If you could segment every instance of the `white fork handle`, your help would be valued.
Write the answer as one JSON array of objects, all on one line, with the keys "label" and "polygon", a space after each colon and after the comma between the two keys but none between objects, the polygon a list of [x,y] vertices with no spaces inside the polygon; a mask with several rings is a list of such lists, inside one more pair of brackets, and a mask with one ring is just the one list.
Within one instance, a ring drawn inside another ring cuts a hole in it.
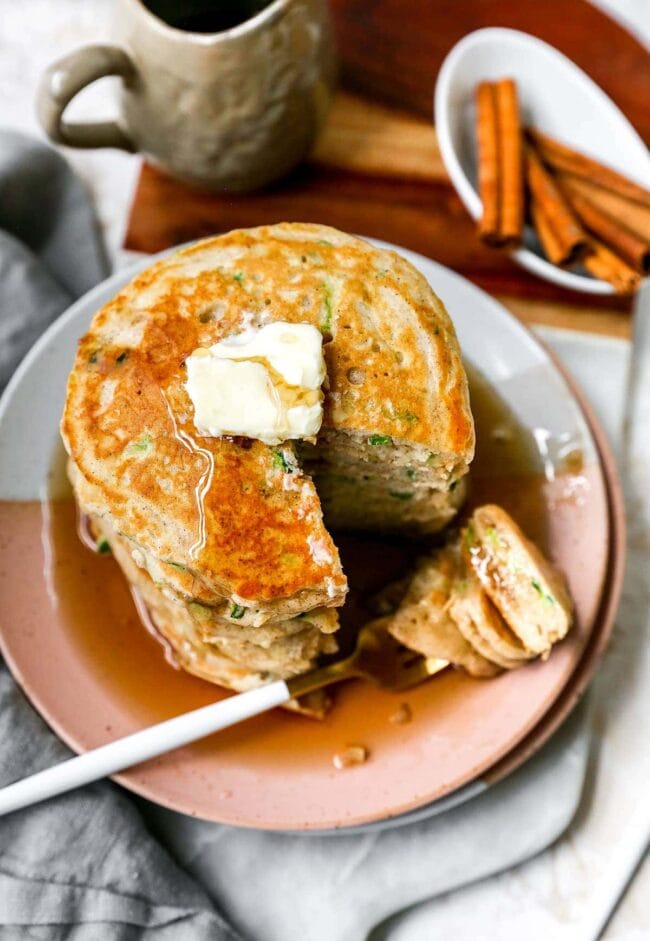
[{"label": "white fork handle", "polygon": [[160,723],[100,747],[0,789],[0,816],[68,791],[110,775],[226,728],[288,702],[291,696],[286,683],[280,680],[209,705]]}]

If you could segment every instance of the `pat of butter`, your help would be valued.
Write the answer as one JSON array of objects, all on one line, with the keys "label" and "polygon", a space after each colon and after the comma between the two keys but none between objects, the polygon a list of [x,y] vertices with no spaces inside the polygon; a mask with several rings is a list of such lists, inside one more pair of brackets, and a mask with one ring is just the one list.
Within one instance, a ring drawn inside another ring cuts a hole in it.
[{"label": "pat of butter", "polygon": [[186,388],[194,407],[194,423],[200,435],[213,436],[229,435],[256,438],[268,444],[278,444],[287,439],[312,438],[318,433],[322,420],[322,384],[326,375],[321,332],[311,325],[274,322],[224,339],[210,347],[196,349],[186,361],[187,373]]}]

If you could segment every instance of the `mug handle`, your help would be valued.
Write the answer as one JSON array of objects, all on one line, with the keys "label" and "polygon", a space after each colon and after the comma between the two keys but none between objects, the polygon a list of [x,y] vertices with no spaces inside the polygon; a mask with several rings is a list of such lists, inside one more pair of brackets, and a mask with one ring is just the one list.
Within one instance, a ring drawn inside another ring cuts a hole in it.
[{"label": "mug handle", "polygon": [[70,123],[63,120],[65,109],[76,94],[89,84],[105,76],[120,76],[127,85],[133,82],[136,76],[135,66],[126,52],[117,46],[97,44],[77,49],[50,65],[43,76],[37,94],[37,113],[42,126],[50,139],[57,143],[79,148],[93,148],[110,147],[135,152],[138,148],[121,126],[113,121],[101,122]]}]

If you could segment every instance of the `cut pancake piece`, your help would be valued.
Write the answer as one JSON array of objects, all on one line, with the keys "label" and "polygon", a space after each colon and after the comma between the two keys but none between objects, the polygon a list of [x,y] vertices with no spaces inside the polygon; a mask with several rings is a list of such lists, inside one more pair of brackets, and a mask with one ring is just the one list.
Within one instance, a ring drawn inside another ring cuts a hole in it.
[{"label": "cut pancake piece", "polygon": [[455,584],[450,603],[449,612],[461,633],[474,649],[487,659],[506,670],[514,669],[522,665],[530,656],[509,629],[494,606],[490,601],[481,585],[474,577],[462,579]]},{"label": "cut pancake piece", "polygon": [[366,531],[418,536],[433,534],[444,528],[456,515],[465,498],[466,486],[464,479],[458,480],[451,490],[439,490],[415,481],[400,468],[392,478],[374,476],[370,467],[346,467],[342,473],[339,468],[321,467],[311,472],[320,498],[326,524],[334,531]]},{"label": "cut pancake piece", "polygon": [[420,536],[437,533],[451,521],[464,501],[466,494],[465,468],[448,455],[438,455],[428,449],[385,435],[325,429],[315,445],[302,444],[298,450],[302,466],[315,482],[327,524],[332,530],[382,532]]},{"label": "cut pancake piece", "polygon": [[519,638],[524,648],[533,655],[546,655],[552,645],[563,638],[571,626],[572,604],[563,576],[525,535],[506,511],[495,505],[486,505],[475,510],[463,534],[463,551],[467,563],[481,583],[490,599],[514,634]]},{"label": "cut pancake piece", "polygon": [[420,602],[401,606],[390,618],[389,631],[391,635],[406,647],[427,657],[448,660],[451,664],[462,667],[471,675],[477,677],[492,677],[498,672],[498,666],[480,654],[476,648],[462,635],[456,622],[451,616],[447,608],[439,608],[432,605],[426,598]]},{"label": "cut pancake piece", "polygon": [[534,657],[547,654],[553,643],[565,636],[571,624],[571,604],[562,576],[524,535],[508,514],[499,507],[489,505],[476,509],[465,529],[443,548],[420,560],[412,576],[387,586],[375,599],[374,611],[389,617],[389,632],[404,645],[428,657],[444,658],[478,676],[492,675],[498,669],[515,669]]},{"label": "cut pancake piece", "polygon": [[440,550],[433,556],[420,561],[404,597],[396,610],[389,619],[389,631],[400,643],[424,656],[449,660],[452,664],[464,667],[472,676],[489,677],[498,672],[498,667],[486,658],[464,637],[450,612],[450,602],[454,585],[459,569],[459,555],[456,547],[451,546]]}]

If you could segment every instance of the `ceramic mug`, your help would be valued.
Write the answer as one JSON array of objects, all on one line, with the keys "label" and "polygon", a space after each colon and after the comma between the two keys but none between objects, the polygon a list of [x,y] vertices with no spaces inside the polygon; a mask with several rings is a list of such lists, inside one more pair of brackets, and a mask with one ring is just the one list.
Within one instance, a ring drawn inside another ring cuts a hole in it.
[{"label": "ceramic mug", "polygon": [[[114,147],[145,154],[150,160],[178,178],[207,188],[236,191],[252,190],[284,175],[308,152],[324,120],[331,99],[335,73],[333,38],[326,0],[239,0],[185,3],[116,0],[115,45],[96,45],[80,48],[51,65],[42,79],[37,98],[38,116],[48,136],[57,143],[83,148]],[[118,122],[70,123],[64,120],[64,111],[73,97],[88,84],[108,75],[121,77],[120,116]],[[215,24],[225,7],[249,18],[216,32],[192,31],[191,24]],[[208,9],[203,21],[187,19],[177,26],[165,12],[192,9]]]}]

